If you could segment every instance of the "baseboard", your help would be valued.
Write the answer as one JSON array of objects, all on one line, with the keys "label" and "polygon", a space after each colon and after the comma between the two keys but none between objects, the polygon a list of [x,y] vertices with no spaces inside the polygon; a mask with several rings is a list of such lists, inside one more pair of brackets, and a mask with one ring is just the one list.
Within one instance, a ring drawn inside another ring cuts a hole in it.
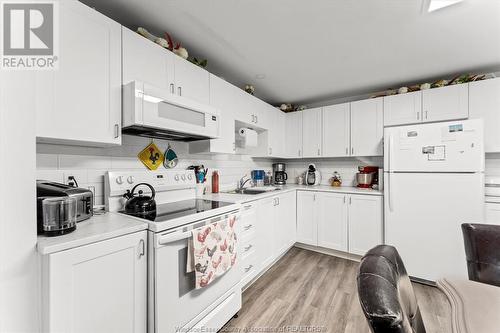
[{"label": "baseboard", "polygon": [[360,262],[362,256],[340,251],[330,249],[316,246],[313,246],[301,243],[295,243],[295,247],[320,253],[328,255],[345,259],[357,262]]}]

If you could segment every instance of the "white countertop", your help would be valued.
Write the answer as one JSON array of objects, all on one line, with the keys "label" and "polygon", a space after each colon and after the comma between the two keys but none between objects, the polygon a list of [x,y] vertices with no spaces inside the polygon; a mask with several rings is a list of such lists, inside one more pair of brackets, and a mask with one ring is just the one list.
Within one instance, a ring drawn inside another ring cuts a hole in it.
[{"label": "white countertop", "polygon": [[44,255],[65,250],[76,247],[93,243],[128,234],[147,229],[148,224],[137,219],[120,214],[108,212],[102,215],[96,215],[87,220],[77,223],[77,229],[69,234],[51,237],[43,236],[38,236],[37,249],[40,254]]},{"label": "white countertop", "polygon": [[224,201],[238,203],[243,203],[253,201],[272,196],[274,196],[291,191],[298,191],[296,190],[304,191],[327,192],[358,194],[383,196],[383,191],[353,187],[335,187],[323,185],[313,186],[290,184],[291,185],[278,186],[282,189],[259,194],[241,194],[225,193],[223,192],[215,194],[207,194],[203,196],[204,199]]}]

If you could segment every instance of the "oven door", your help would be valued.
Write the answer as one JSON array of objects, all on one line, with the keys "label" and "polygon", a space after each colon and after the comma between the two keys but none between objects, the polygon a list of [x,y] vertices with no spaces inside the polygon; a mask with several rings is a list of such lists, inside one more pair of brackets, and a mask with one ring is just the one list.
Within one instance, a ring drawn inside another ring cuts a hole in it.
[{"label": "oven door", "polygon": [[[149,309],[154,311],[154,333],[174,332],[183,327],[208,307],[212,305],[229,290],[241,281],[242,275],[238,259],[233,267],[206,287],[201,289],[195,290],[195,272],[186,273],[188,249],[188,240],[192,235],[192,230],[208,224],[227,219],[232,215],[238,214],[234,212],[198,222],[188,226],[181,227],[154,235],[153,268],[154,279],[150,280],[153,285],[154,309]],[[239,219],[237,215],[236,231],[239,240]]]}]

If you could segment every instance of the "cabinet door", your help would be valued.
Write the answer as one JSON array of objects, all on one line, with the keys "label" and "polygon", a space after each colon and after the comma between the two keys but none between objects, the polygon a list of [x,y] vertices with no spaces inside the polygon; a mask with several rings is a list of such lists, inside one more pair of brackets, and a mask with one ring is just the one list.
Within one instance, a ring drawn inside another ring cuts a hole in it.
[{"label": "cabinet door", "polygon": [[277,256],[282,254],[295,243],[296,223],[296,195],[295,190],[276,197],[277,202],[276,211],[276,231],[275,235],[278,246],[277,252]]},{"label": "cabinet door", "polygon": [[78,1],[59,1],[60,16],[59,43],[60,48],[59,69],[52,71],[37,71],[36,76],[36,133],[41,141],[56,141],[68,143],[87,143],[95,145],[121,144],[121,25]]},{"label": "cabinet door", "polygon": [[122,80],[124,85],[132,81],[140,81],[151,85],[157,88],[167,90],[173,93],[174,75],[174,58],[176,55],[157,44],[145,38],[137,33],[122,26]]},{"label": "cabinet door", "polygon": [[382,197],[378,196],[362,195],[351,195],[349,198],[349,252],[358,255],[364,255],[367,251],[375,246],[383,243],[383,206]]},{"label": "cabinet door", "polygon": [[422,91],[417,91],[408,93],[384,97],[383,102],[384,126],[390,126],[407,124],[420,123],[422,120]]},{"label": "cabinet door", "polygon": [[307,110],[303,111],[303,157],[311,158],[316,157],[322,156],[321,146],[322,136],[322,108],[314,108]]},{"label": "cabinet door", "polygon": [[489,153],[496,152],[500,152],[500,78],[486,80],[469,83],[469,116],[473,119],[482,118],[484,121],[484,138],[485,152]]},{"label": "cabinet door", "polygon": [[175,79],[175,92],[177,95],[186,97],[208,105],[210,103],[209,90],[209,73],[204,69],[197,66],[182,58],[176,56],[174,57]]},{"label": "cabinet door", "polygon": [[210,104],[218,109],[220,122],[219,134],[219,138],[216,139],[196,141],[189,143],[189,149],[190,153],[213,153],[234,154],[236,150],[235,141],[235,127],[234,110],[238,104],[236,99],[235,101],[234,87],[229,83],[221,79],[214,75],[210,74]]},{"label": "cabinet door", "polygon": [[269,106],[268,111],[272,116],[274,120],[270,123],[269,130],[269,139],[268,144],[269,152],[269,156],[282,157],[285,155],[285,114],[281,111]]},{"label": "cabinet door", "polygon": [[382,144],[383,132],[383,100],[380,98],[374,98],[360,101],[352,102],[351,107],[351,156],[382,156],[383,152]]},{"label": "cabinet door", "polygon": [[347,212],[346,205],[347,195],[336,193],[316,193],[316,206],[318,217],[318,246],[341,251],[348,251],[347,234]]},{"label": "cabinet door", "polygon": [[468,109],[468,84],[457,84],[459,85],[445,86],[447,87],[428,89],[422,91],[423,121],[426,122],[430,122],[460,119],[465,119],[469,116]]},{"label": "cabinet door", "polygon": [[303,112],[292,112],[285,115],[286,126],[285,131],[286,152],[286,157],[291,158],[298,158],[302,157],[302,118]]},{"label": "cabinet door", "polygon": [[258,235],[260,242],[259,244],[261,248],[259,252],[261,256],[260,262],[262,263],[261,269],[265,269],[270,265],[275,258],[278,246],[275,239],[275,226],[276,222],[275,213],[275,207],[276,203],[275,198],[267,198],[258,201],[258,209],[257,213],[258,221]]},{"label": "cabinet door", "polygon": [[349,156],[350,152],[349,150],[350,144],[350,104],[348,103],[340,104],[323,107],[323,116],[322,127],[323,139],[322,143],[323,157],[340,157]]},{"label": "cabinet door", "polygon": [[136,233],[48,255],[48,282],[45,286],[48,296],[47,310],[49,314],[44,325],[47,332],[127,332],[132,333],[146,332],[147,265],[146,240],[146,231]]},{"label": "cabinet door", "polygon": [[296,238],[298,242],[310,245],[317,246],[318,238],[317,230],[316,207],[316,201],[315,203],[316,196],[314,192],[304,191],[297,191],[297,219]]}]

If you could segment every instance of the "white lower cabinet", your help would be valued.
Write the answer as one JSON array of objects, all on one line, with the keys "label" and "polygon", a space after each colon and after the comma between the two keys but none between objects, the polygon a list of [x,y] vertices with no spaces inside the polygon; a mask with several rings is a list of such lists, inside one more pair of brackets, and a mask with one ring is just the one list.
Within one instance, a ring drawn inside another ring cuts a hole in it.
[{"label": "white lower cabinet", "polygon": [[240,250],[242,263],[243,275],[242,286],[248,285],[252,280],[266,269],[280,256],[284,253],[295,243],[296,221],[296,195],[295,191],[285,193],[271,197],[262,199],[243,205],[241,220],[242,230],[240,240]]},{"label": "white lower cabinet", "polygon": [[315,196],[315,209],[317,213],[317,245],[323,247],[341,251],[348,251],[348,246],[347,231],[348,225],[346,199],[347,195],[339,193],[317,193]]},{"label": "white lower cabinet", "polygon": [[348,214],[348,223],[349,227],[348,231],[349,237],[349,252],[358,255],[364,255],[367,251],[375,246],[383,243],[383,201],[381,196],[365,195],[349,195]]},{"label": "white lower cabinet", "polygon": [[298,191],[297,196],[297,241],[301,243],[361,255],[365,254],[369,249],[383,242],[383,205],[382,196],[322,192]]},{"label": "white lower cabinet", "polygon": [[110,332],[137,333],[146,332],[147,322],[147,240],[146,231],[135,233],[51,254],[42,257],[43,313],[43,332],[63,332],[67,333],[86,332]]}]

